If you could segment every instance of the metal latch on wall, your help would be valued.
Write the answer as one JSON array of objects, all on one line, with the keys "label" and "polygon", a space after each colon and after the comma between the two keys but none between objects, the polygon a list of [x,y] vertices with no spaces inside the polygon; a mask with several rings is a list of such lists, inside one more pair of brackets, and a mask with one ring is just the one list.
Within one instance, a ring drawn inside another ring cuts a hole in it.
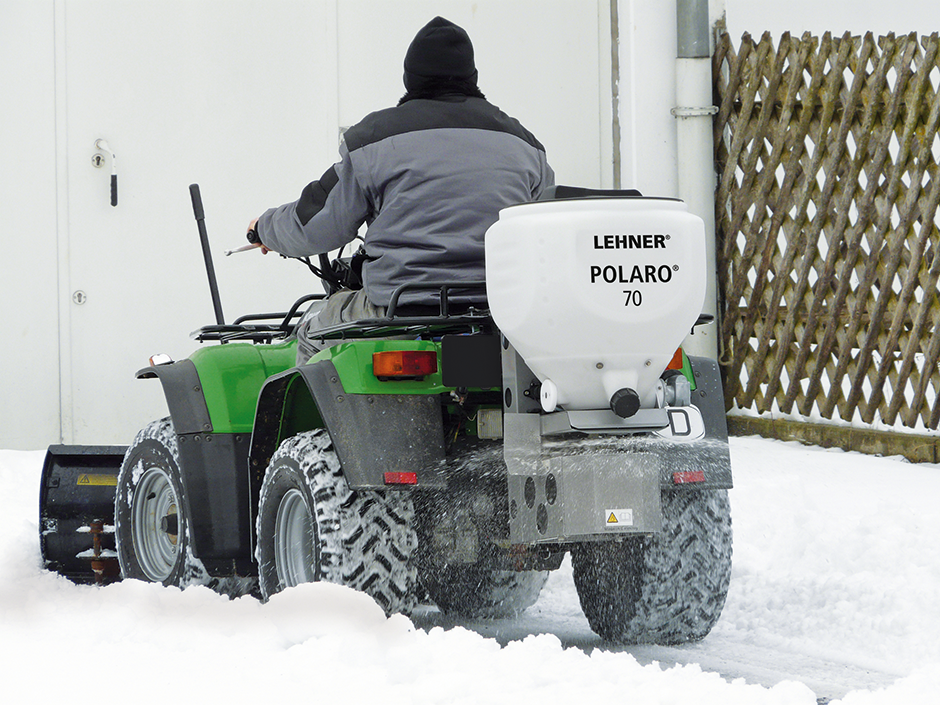
[{"label": "metal latch on wall", "polygon": [[117,206],[118,201],[117,188],[117,181],[116,158],[114,153],[111,149],[106,140],[98,138],[95,142],[96,153],[92,156],[92,163],[95,168],[102,168],[109,157],[111,162],[110,195],[110,201],[112,207]]}]

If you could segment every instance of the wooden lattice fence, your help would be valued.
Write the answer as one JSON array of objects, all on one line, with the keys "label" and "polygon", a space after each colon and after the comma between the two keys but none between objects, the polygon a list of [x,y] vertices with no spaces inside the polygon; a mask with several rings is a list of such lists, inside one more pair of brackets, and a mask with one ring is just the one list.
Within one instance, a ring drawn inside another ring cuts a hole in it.
[{"label": "wooden lattice fence", "polygon": [[736,50],[727,34],[719,37],[713,63],[718,112],[715,123],[719,289],[721,293],[721,361],[725,368],[728,407],[889,426],[936,429],[940,420],[940,302],[937,287],[940,270],[940,233],[935,219],[940,198],[940,65],[938,36],[836,37],[782,36],[776,45],[768,34],[755,43],[747,34]]}]

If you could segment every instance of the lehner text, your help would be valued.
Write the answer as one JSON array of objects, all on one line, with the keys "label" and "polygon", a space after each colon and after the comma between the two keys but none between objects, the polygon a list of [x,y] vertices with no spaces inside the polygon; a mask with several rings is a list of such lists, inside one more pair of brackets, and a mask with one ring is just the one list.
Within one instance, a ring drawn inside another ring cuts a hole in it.
[{"label": "lehner text", "polygon": [[595,249],[664,249],[669,236],[664,234],[595,234],[593,240]]}]

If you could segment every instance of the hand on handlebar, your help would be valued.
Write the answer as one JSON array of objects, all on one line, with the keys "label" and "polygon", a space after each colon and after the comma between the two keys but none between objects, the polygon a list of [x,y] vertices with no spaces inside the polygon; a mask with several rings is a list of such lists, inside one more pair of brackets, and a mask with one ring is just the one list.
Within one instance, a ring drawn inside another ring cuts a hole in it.
[{"label": "hand on handlebar", "polygon": [[247,234],[247,238],[250,243],[259,247],[260,247],[262,254],[266,254],[271,250],[265,246],[264,246],[257,231],[258,218],[254,218],[249,224]]}]

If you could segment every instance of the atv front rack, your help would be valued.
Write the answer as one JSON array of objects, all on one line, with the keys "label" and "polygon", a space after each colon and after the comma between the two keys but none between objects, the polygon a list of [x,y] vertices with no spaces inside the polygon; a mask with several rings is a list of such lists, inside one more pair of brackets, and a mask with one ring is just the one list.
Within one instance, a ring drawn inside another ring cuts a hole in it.
[{"label": "atv front rack", "polygon": [[[190,337],[200,342],[216,341],[224,343],[235,340],[246,340],[258,343],[268,343],[288,337],[293,330],[296,318],[301,315],[300,307],[310,301],[324,299],[325,294],[311,294],[299,298],[287,312],[251,314],[240,317],[232,324],[224,324],[204,326],[191,333]],[[248,321],[271,321],[271,319],[280,323],[248,323]]]},{"label": "atv front rack", "polygon": [[[467,331],[494,332],[495,326],[487,308],[480,305],[455,300],[474,291],[486,291],[484,282],[450,282],[442,284],[404,284],[393,292],[385,317],[348,322],[318,330],[315,337],[322,340],[377,338],[393,336],[428,335],[436,337],[447,334]],[[237,340],[266,343],[287,338],[292,334],[303,304],[315,300],[323,300],[324,294],[313,294],[299,298],[288,312],[244,315],[232,324],[204,326],[191,334],[192,338],[200,342],[216,341],[224,343]],[[437,292],[436,303],[418,306],[400,303],[403,294],[429,290]],[[250,321],[271,321],[279,323],[251,323]]]}]

